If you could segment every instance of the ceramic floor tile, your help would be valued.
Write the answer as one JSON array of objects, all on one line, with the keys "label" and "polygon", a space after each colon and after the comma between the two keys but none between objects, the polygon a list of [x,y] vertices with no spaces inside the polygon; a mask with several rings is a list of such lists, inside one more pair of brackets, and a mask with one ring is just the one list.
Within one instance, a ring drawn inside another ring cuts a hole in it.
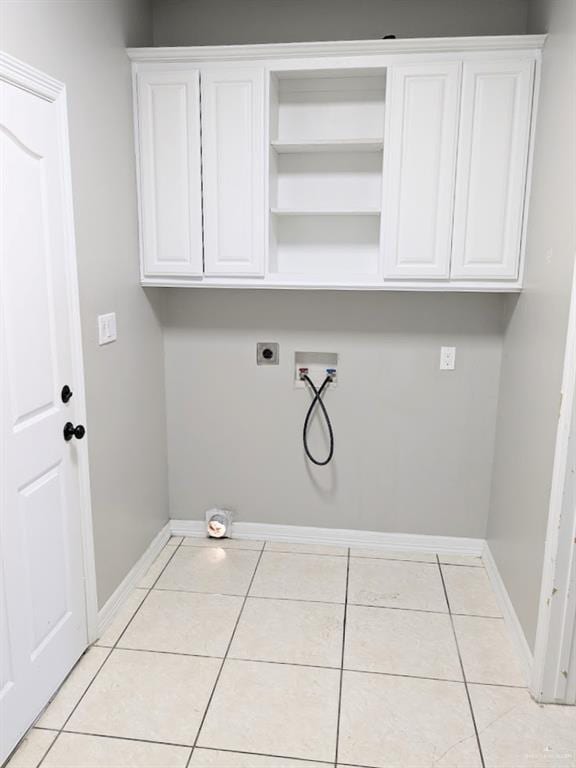
[{"label": "ceramic floor tile", "polygon": [[123,636],[119,644],[122,648],[223,657],[231,637],[243,603],[243,597],[152,590]]},{"label": "ceramic floor tile", "polygon": [[7,764],[4,768],[36,768],[57,736],[57,732],[33,728],[28,732]]},{"label": "ceramic floor tile", "polygon": [[446,612],[448,611],[438,566],[434,564],[373,559],[351,558],[348,593],[348,602],[365,605]]},{"label": "ceramic floor tile", "polygon": [[504,620],[496,618],[482,618],[470,616],[453,616],[454,623],[467,681],[471,682],[518,686],[525,686],[526,682],[515,651],[512,645]]},{"label": "ceramic floor tile", "polygon": [[82,656],[36,724],[39,727],[51,729],[59,729],[63,727],[65,722],[104,662],[110,652],[108,648],[93,646]]},{"label": "ceramic floor tile", "polygon": [[105,735],[165,742],[192,746],[221,664],[220,660],[138,651],[114,650],[68,722],[66,730],[98,735]]},{"label": "ceramic floor tile", "polygon": [[345,601],[347,558],[330,556],[320,556],[264,552],[250,592],[250,596],[282,598],[343,603]]},{"label": "ceramic floor tile", "polygon": [[350,672],[344,672],[342,696],[338,758],[339,762],[386,768],[416,768],[434,766],[457,768],[479,768],[481,764],[465,688],[461,683]]},{"label": "ceramic floor tile", "polygon": [[248,598],[230,648],[229,656],[237,658],[323,666],[340,667],[341,661],[344,609],[344,605],[283,600]]},{"label": "ceramic floor tile", "polygon": [[167,546],[177,546],[182,543],[183,537],[181,536],[171,536],[167,542]]},{"label": "ceramic floor tile", "polygon": [[463,565],[473,567],[483,567],[483,562],[481,556],[461,555],[439,555],[439,559],[442,564]]},{"label": "ceramic floor tile", "polygon": [[163,569],[169,561],[178,547],[167,545],[160,553],[156,559],[152,564],[138,585],[141,588],[151,588]]},{"label": "ceramic floor tile", "polygon": [[346,669],[457,680],[463,679],[449,615],[350,605],[347,610],[345,660],[344,665]]},{"label": "ceramic floor tile", "polygon": [[225,664],[198,740],[198,746],[244,752],[251,752],[324,761],[334,760],[340,673],[336,670],[231,660],[227,660]]},{"label": "ceramic floor tile", "polygon": [[235,550],[207,547],[182,546],[176,553],[155,586],[156,589],[168,589],[217,594],[245,595],[247,591],[260,554],[255,551]]},{"label": "ceramic floor tile", "polygon": [[185,537],[182,543],[183,546],[189,546],[210,548],[223,549],[242,549],[259,551],[265,546],[263,541],[239,539],[230,538],[216,539],[205,537]]},{"label": "ceramic floor tile", "polygon": [[347,548],[343,546],[312,544],[286,543],[277,541],[267,542],[265,546],[265,551],[293,553],[317,554],[322,555],[347,556],[348,552]]},{"label": "ceramic floor tile", "polygon": [[469,688],[484,757],[486,768],[574,768],[576,764],[576,707],[537,704],[525,689],[486,686],[470,684]]},{"label": "ceramic floor tile", "polygon": [[470,567],[443,565],[442,570],[452,613],[494,617],[500,617],[501,613],[485,569]]},{"label": "ceramic floor tile", "polygon": [[117,641],[137,610],[147,594],[147,590],[141,589],[135,589],[125,601],[111,623],[97,641],[95,645],[109,647],[114,645]]},{"label": "ceramic floor tile", "polygon": [[359,548],[351,548],[350,553],[351,557],[366,558],[371,558],[420,562],[437,563],[436,555],[433,553],[413,551],[407,551],[391,550],[383,548]]},{"label": "ceramic floor tile", "polygon": [[325,763],[321,763],[260,755],[202,749],[196,748],[189,764],[189,768],[330,768]]},{"label": "ceramic floor tile", "polygon": [[42,768],[185,768],[191,751],[189,747],[183,747],[96,736],[90,736],[63,732],[59,737],[42,764]]}]

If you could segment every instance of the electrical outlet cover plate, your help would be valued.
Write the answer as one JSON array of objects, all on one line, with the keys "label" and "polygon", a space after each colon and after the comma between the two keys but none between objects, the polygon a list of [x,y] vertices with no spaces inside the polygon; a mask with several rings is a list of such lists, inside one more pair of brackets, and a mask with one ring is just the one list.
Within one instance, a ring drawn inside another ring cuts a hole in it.
[{"label": "electrical outlet cover plate", "polygon": [[279,344],[276,342],[257,342],[257,365],[279,365]]},{"label": "electrical outlet cover plate", "polygon": [[454,370],[455,368],[456,347],[441,347],[440,360],[440,370]]}]

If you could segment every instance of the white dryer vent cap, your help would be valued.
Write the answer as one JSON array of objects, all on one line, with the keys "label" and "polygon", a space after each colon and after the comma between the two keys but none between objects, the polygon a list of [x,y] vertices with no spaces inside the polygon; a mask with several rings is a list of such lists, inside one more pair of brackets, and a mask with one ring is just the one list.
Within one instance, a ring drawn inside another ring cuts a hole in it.
[{"label": "white dryer vent cap", "polygon": [[233,512],[230,510],[214,508],[207,511],[205,515],[206,523],[207,536],[211,538],[223,538],[229,536],[231,532],[232,520]]}]

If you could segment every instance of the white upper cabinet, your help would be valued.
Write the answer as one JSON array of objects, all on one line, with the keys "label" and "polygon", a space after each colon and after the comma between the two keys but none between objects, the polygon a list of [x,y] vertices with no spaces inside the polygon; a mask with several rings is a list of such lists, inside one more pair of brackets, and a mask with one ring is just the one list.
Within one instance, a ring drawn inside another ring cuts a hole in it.
[{"label": "white upper cabinet", "polygon": [[382,246],[385,278],[445,278],[449,277],[457,140],[459,86],[461,65],[458,61],[394,66],[389,71],[387,92],[382,219]]},{"label": "white upper cabinet", "polygon": [[534,59],[504,59],[485,61],[472,61],[464,63],[459,150],[456,188],[452,268],[452,278],[499,280],[518,278],[525,204],[532,104]]},{"label": "white upper cabinet", "polygon": [[137,129],[140,211],[140,241],[142,274],[143,278],[201,276],[203,271],[200,125],[199,70],[192,68],[175,70],[141,71],[136,76]]},{"label": "white upper cabinet", "polygon": [[543,36],[494,37],[355,41],[131,50],[136,89],[137,144],[140,192],[142,283],[149,285],[390,290],[521,291],[531,152]]},{"label": "white upper cabinet", "polygon": [[267,143],[264,131],[264,67],[205,68],[202,73],[202,118],[205,274],[223,276],[258,276],[264,273],[265,247],[265,151]]}]

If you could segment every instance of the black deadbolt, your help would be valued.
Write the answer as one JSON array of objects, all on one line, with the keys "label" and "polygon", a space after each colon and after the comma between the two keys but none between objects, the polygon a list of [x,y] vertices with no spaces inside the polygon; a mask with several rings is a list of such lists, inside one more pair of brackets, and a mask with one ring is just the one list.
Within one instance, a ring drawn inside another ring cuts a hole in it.
[{"label": "black deadbolt", "polygon": [[63,403],[67,404],[73,395],[72,391],[68,385],[64,385],[61,391],[61,398]]},{"label": "black deadbolt", "polygon": [[262,357],[267,360],[270,360],[273,356],[274,355],[273,351],[269,348],[265,348],[262,352]]},{"label": "black deadbolt", "polygon": [[64,440],[69,441],[74,437],[79,440],[83,438],[85,434],[85,427],[82,425],[78,425],[75,427],[71,422],[67,422],[64,427],[63,432]]}]

